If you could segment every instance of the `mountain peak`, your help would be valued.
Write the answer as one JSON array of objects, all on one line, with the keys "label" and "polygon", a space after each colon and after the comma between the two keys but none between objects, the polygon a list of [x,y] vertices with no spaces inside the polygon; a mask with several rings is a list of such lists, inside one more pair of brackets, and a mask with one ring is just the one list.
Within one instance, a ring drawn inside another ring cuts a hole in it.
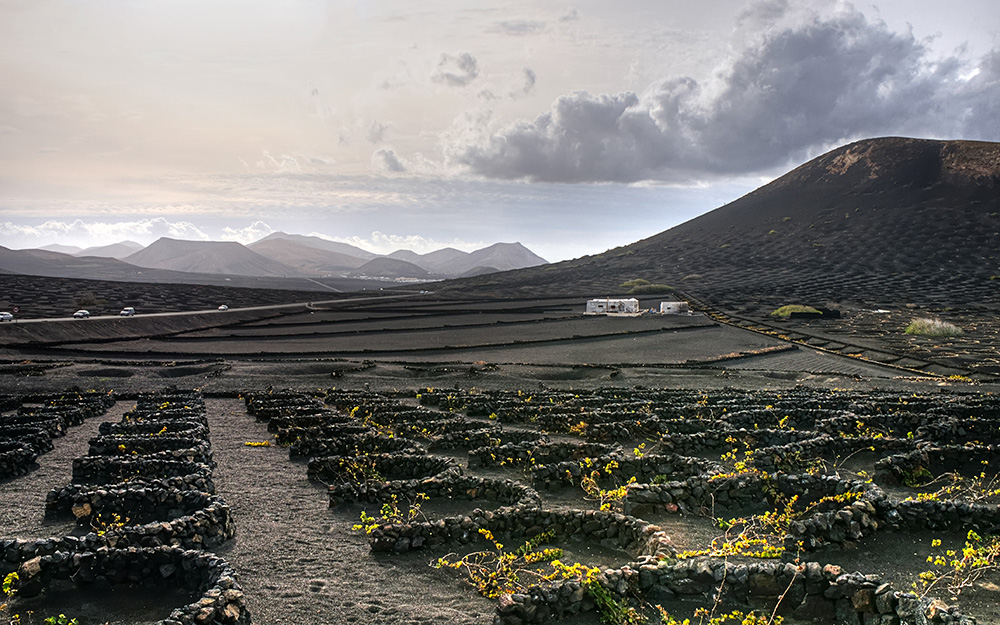
[{"label": "mountain peak", "polygon": [[1000,144],[980,141],[950,141],[896,137],[882,137],[857,141],[833,150],[806,163],[776,181],[784,185],[823,182],[838,184],[843,178],[855,184],[876,187],[882,184],[920,184],[925,187],[956,182],[963,179],[1000,181]]},{"label": "mountain peak", "polygon": [[197,273],[209,273],[248,276],[298,276],[303,273],[299,270],[261,255],[236,242],[195,241],[174,239],[167,237],[162,237],[149,246],[122,259],[136,266]]}]

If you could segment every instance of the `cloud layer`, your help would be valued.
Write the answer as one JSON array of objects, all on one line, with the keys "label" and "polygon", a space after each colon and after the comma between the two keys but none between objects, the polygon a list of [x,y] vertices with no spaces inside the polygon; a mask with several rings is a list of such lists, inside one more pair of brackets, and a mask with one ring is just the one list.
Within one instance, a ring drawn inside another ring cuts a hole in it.
[{"label": "cloud layer", "polygon": [[193,223],[185,221],[171,221],[163,217],[157,218],[115,222],[88,222],[78,219],[71,222],[52,220],[34,226],[0,221],[0,237],[14,245],[22,247],[31,247],[55,242],[66,243],[79,243],[83,245],[109,244],[125,240],[133,240],[147,243],[162,237],[192,240],[210,240],[209,236]]},{"label": "cloud layer", "polygon": [[[686,76],[663,78],[641,94],[630,92],[594,95],[581,90],[557,98],[550,110],[529,121],[520,121],[501,127],[479,125],[454,131],[444,149],[450,164],[490,178],[559,182],[633,182],[641,180],[685,181],[773,170],[855,138],[895,134],[992,140],[1000,139],[997,122],[1000,105],[1000,50],[994,50],[974,63],[956,55],[933,59],[926,45],[909,33],[892,32],[881,21],[872,21],[848,4],[839,4],[824,13],[791,9],[785,0],[774,0],[753,4],[738,20],[729,58],[718,66],[711,79],[702,82]],[[466,115],[462,119],[494,124],[492,115]]]}]

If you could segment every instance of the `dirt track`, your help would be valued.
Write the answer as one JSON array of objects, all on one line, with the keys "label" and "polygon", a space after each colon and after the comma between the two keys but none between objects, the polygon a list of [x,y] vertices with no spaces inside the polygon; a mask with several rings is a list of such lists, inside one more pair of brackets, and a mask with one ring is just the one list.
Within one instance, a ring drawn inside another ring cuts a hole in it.
[{"label": "dirt track", "polygon": [[206,406],[211,419],[213,449],[219,466],[215,472],[218,493],[231,505],[239,527],[236,539],[218,551],[240,570],[254,622],[265,625],[283,623],[321,624],[332,623],[484,623],[492,613],[492,604],[465,589],[455,578],[429,568],[427,556],[419,555],[402,559],[373,556],[363,533],[349,531],[361,509],[350,514],[330,511],[324,486],[306,480],[304,463],[289,461],[286,447],[245,447],[245,441],[270,439],[265,425],[246,415],[240,400],[209,400]]}]

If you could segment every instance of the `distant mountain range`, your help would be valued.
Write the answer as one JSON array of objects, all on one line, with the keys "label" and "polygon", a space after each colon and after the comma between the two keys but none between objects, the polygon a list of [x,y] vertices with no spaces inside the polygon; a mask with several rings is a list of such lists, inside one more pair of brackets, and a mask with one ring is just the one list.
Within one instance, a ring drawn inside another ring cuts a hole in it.
[{"label": "distant mountain range", "polygon": [[142,245],[133,241],[125,241],[104,246],[86,248],[81,251],[74,253],[75,256],[95,256],[122,259],[142,249]]},{"label": "distant mountain range", "polygon": [[518,243],[500,243],[469,253],[449,248],[423,255],[403,249],[382,257],[349,244],[329,241],[318,237],[276,232],[247,246],[234,242],[188,241],[163,237],[146,247],[130,241],[86,249],[57,245],[31,250],[11,250],[0,246],[0,272],[57,277],[117,280],[182,281],[185,274],[192,274],[192,283],[205,283],[207,275],[214,276],[213,283],[220,277],[313,279],[322,278],[411,281],[432,280],[495,272],[544,264],[546,261]]},{"label": "distant mountain range", "polygon": [[498,243],[470,253],[451,248],[446,248],[422,255],[409,250],[398,250],[386,256],[380,256],[347,244],[328,241],[323,238],[277,232],[247,246],[250,250],[306,273],[332,273],[345,272],[349,275],[376,277],[431,279],[458,277],[474,272],[496,272],[547,264],[546,260],[538,256],[519,243]]}]

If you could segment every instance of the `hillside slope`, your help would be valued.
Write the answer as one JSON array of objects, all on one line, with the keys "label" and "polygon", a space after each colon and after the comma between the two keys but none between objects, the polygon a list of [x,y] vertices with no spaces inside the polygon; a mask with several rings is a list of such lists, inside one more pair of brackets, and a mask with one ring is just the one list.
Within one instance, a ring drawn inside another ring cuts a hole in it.
[{"label": "hillside slope", "polygon": [[442,287],[494,292],[614,292],[620,283],[633,278],[665,283],[716,301],[784,300],[881,302],[1000,303],[1000,227],[1000,143],[922,140],[892,137],[857,141],[818,157],[765,186],[729,204],[649,238],[607,252],[549,266],[446,283]]},{"label": "hillside slope", "polygon": [[278,238],[260,240],[247,246],[251,250],[270,259],[306,272],[318,274],[341,273],[361,266],[367,261],[362,258],[303,244],[290,239]]}]

